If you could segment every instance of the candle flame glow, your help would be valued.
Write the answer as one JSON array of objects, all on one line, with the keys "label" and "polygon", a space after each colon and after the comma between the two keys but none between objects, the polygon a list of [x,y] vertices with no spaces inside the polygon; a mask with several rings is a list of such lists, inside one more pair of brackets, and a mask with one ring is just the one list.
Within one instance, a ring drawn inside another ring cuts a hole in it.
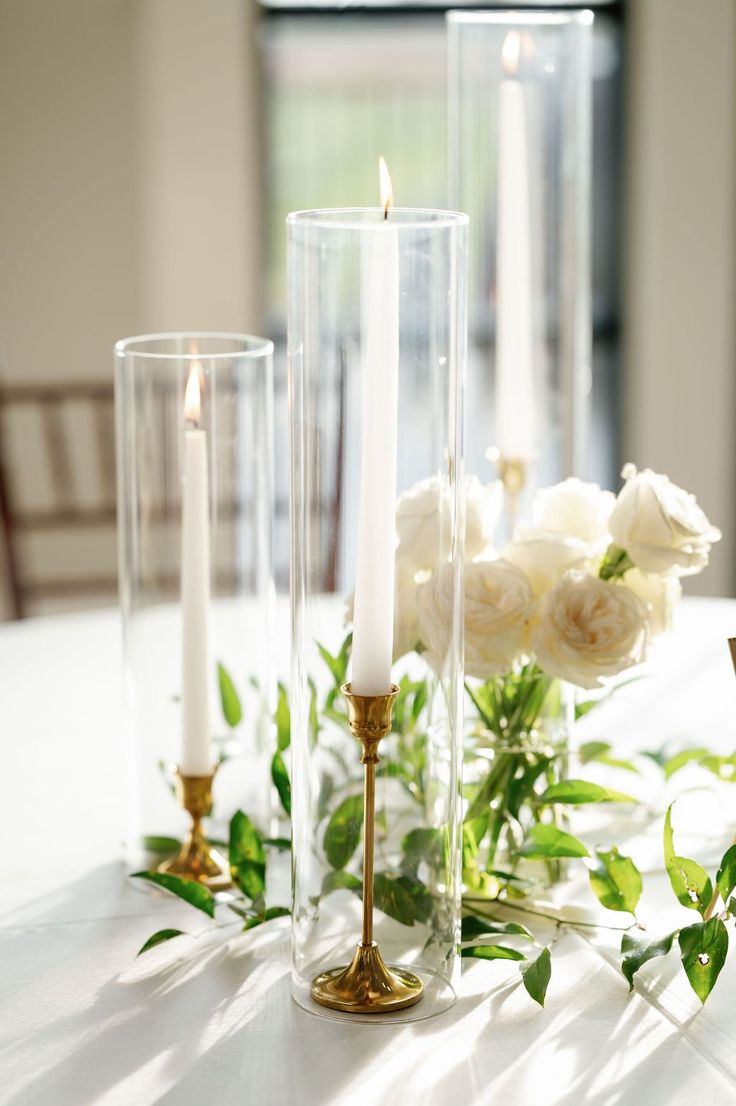
[{"label": "candle flame glow", "polygon": [[184,399],[185,419],[196,424],[200,423],[201,415],[201,397],[202,389],[200,381],[202,375],[202,366],[198,361],[194,361],[191,366],[187,380]]},{"label": "candle flame glow", "polygon": [[387,165],[383,157],[379,157],[379,173],[381,204],[385,221],[388,217],[389,210],[393,205],[393,192],[391,180]]},{"label": "candle flame glow", "polygon": [[520,32],[516,30],[510,30],[506,36],[502,48],[501,55],[502,65],[507,76],[514,76],[518,71],[522,45],[522,37]]}]

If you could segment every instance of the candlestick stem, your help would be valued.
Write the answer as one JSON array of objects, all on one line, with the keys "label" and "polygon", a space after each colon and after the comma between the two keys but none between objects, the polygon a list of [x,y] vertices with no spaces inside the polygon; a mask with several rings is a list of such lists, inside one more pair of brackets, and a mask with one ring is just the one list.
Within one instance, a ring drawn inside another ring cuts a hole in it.
[{"label": "candlestick stem", "polygon": [[500,479],[505,493],[506,511],[508,522],[509,537],[513,540],[514,531],[519,514],[519,503],[520,497],[526,485],[529,467],[529,461],[526,457],[510,456],[492,451],[492,458],[496,463]]},{"label": "candlestick stem", "polygon": [[375,763],[366,763],[364,777],[364,850],[363,873],[363,916],[362,941],[364,945],[370,945],[373,940],[373,906],[375,814]]},{"label": "candlestick stem", "polygon": [[212,786],[215,773],[202,776],[185,775],[177,768],[175,787],[177,798],[183,808],[191,817],[191,825],[187,835],[178,852],[160,865],[158,871],[191,879],[204,884],[212,890],[223,890],[232,884],[227,860],[208,842],[201,822],[210,812],[212,805]]},{"label": "candlestick stem", "polygon": [[379,762],[378,747],[380,740],[390,732],[393,706],[399,688],[393,684],[389,693],[382,696],[362,696],[353,694],[350,683],[341,688],[347,701],[350,730],[362,745],[361,762],[364,766],[364,836],[362,938],[349,965],[330,969],[317,976],[312,983],[311,993],[314,1000],[321,1005],[349,1013],[384,1013],[408,1007],[421,1000],[424,987],[420,978],[400,966],[387,966],[373,938],[374,849],[375,833],[375,770]]}]

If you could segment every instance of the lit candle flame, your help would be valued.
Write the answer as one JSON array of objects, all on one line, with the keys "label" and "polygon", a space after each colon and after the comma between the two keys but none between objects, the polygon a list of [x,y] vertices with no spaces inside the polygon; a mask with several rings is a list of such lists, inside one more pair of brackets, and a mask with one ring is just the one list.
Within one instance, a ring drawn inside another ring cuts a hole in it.
[{"label": "lit candle flame", "polygon": [[379,173],[380,187],[381,205],[383,209],[384,220],[387,220],[389,210],[393,205],[393,193],[391,180],[387,165],[383,157],[379,157]]},{"label": "lit candle flame", "polygon": [[515,76],[518,71],[522,45],[522,36],[520,32],[516,30],[510,30],[506,36],[502,48],[501,55],[502,65],[507,76]]},{"label": "lit candle flame", "polygon": [[201,419],[201,397],[202,389],[200,378],[203,374],[201,365],[198,361],[194,361],[191,366],[186,385],[184,403],[186,421],[198,424]]}]

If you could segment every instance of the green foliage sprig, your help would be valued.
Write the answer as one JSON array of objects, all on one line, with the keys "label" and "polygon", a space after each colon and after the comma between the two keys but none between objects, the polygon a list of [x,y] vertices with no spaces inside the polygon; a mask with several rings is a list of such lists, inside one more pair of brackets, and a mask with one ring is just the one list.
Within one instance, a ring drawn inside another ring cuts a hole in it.
[{"label": "green foliage sprig", "polygon": [[[230,822],[228,856],[231,876],[238,895],[223,902],[222,909],[234,914],[242,923],[242,932],[248,931],[267,922],[290,914],[290,908],[283,906],[266,906],[267,839],[262,838],[248,816],[237,810]],[[133,874],[133,878],[145,880],[178,898],[207,916],[213,923],[215,929],[232,928],[233,922],[226,923],[217,918],[217,899],[208,888],[194,880],[155,871],[142,871]],[[158,931],[148,938],[139,951],[138,955],[177,937],[193,935],[179,929],[167,928]]]},{"label": "green foliage sprig", "polygon": [[[637,973],[647,963],[668,956],[677,945],[683,971],[701,1003],[709,997],[727,958],[736,884],[736,843],[727,848],[713,877],[696,861],[676,853],[670,805],[663,825],[663,863],[678,906],[698,913],[700,919],[660,936],[649,933],[637,914],[645,883],[633,860],[611,843],[590,849],[567,829],[567,812],[586,804],[635,802],[632,796],[581,778],[568,778],[559,770],[557,749],[527,741],[546,714],[560,712],[559,684],[529,665],[527,670],[466,687],[480,722],[470,741],[470,757],[483,750],[488,733],[494,735],[493,757],[484,776],[465,788],[467,810],[463,825],[463,913],[460,952],[464,958],[512,961],[529,996],[543,1007],[551,977],[554,940],[545,944],[534,934],[534,918],[572,929],[620,932],[621,973],[632,991]],[[245,813],[239,810],[231,820],[227,846],[231,872],[238,896],[219,903],[208,889],[195,882],[149,870],[134,875],[176,896],[207,917],[217,930],[233,926],[221,916],[234,915],[245,932],[290,913],[286,906],[266,905],[268,851],[289,849],[288,837],[264,837]],[[325,742],[322,752],[334,762],[333,772],[325,771],[319,800],[320,846],[328,867],[315,903],[339,890],[362,895],[362,879],[349,870],[362,836],[363,801],[349,762],[337,748]],[[376,907],[406,927],[430,922],[436,905],[421,872],[441,864],[450,841],[444,828],[416,826],[403,836],[396,866],[376,873],[374,891]],[[380,766],[379,773],[394,779],[421,809],[426,790],[428,685],[404,676],[394,714],[394,755]],[[546,864],[552,879],[558,872],[554,865],[583,863],[591,892],[602,907],[629,917],[621,927],[570,918],[538,906],[539,882],[523,871],[527,862]],[[335,655],[321,644],[318,651],[333,680],[321,703],[314,680],[310,680],[309,740],[314,747],[329,724],[348,730],[341,688],[347,676],[351,641],[348,634]],[[701,747],[644,753],[668,780],[687,766],[698,766],[722,780],[736,779],[736,754],[725,757]],[[285,818],[291,815],[291,787],[285,755],[292,741],[288,689],[279,684],[274,723],[276,737],[270,772]],[[619,757],[609,742],[589,741],[577,750],[580,765],[601,764],[632,773],[640,771],[635,760]],[[222,665],[217,666],[223,717],[230,728],[239,725],[244,713],[233,681]],[[169,927],[155,932],[142,946],[139,955],[186,933]],[[159,854],[173,853],[180,843],[168,837],[148,837],[145,846]],[[611,579],[625,571],[625,561],[610,550]],[[509,867],[498,866],[502,836],[511,827],[513,831],[503,851]],[[577,704],[577,718],[595,709],[600,699]],[[524,915],[525,923],[508,917],[509,912]]]}]

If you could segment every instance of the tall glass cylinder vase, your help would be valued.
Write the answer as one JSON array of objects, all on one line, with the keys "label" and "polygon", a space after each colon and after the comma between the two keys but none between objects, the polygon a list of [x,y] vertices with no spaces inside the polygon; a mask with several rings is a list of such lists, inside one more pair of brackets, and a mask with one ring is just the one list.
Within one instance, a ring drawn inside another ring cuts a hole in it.
[{"label": "tall glass cylinder vase", "polygon": [[272,609],[272,342],[239,334],[183,333],[146,336],[119,341],[115,349],[119,525],[119,573],[124,642],[124,670],[129,771],[128,853],[132,864],[156,866],[213,883],[227,883],[227,873],[183,870],[175,861],[180,848],[188,842],[195,806],[209,836],[221,839],[235,810],[242,809],[268,833],[277,814],[269,764],[275,750]]},{"label": "tall glass cylinder vase", "polygon": [[[292,214],[288,221],[291,462],[293,890],[293,995],[298,1003],[323,1015],[380,1021],[429,1017],[454,1001],[460,910],[459,872],[463,485],[462,412],[466,344],[465,291],[467,217],[453,212],[400,210],[317,211]],[[376,948],[394,981],[367,979],[356,959]],[[396,977],[410,992],[394,990]]]},{"label": "tall glass cylinder vase", "polygon": [[497,471],[506,491],[506,535],[527,512],[534,489],[573,476],[587,476],[591,380],[590,221],[591,151],[591,54],[593,14],[587,11],[503,12],[448,12],[449,202],[470,214],[469,346],[468,407],[475,415],[468,428],[467,458],[470,471]]}]

